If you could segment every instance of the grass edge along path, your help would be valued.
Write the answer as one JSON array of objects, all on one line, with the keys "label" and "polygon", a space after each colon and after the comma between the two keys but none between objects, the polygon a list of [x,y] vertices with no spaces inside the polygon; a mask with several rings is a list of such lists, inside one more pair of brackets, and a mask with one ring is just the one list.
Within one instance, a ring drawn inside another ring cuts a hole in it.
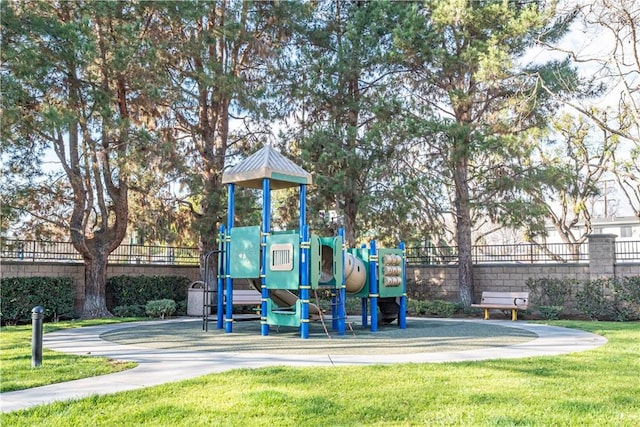
[{"label": "grass edge along path", "polygon": [[[79,356],[58,352],[43,348],[42,365],[36,368],[31,368],[32,347],[31,343],[32,335],[32,325],[19,325],[17,326],[3,326],[0,330],[0,392],[6,392],[20,390],[79,379],[114,373],[134,368],[138,363],[121,361],[100,357]],[[123,323],[141,319],[123,318],[111,318],[76,321],[67,321],[43,324],[44,334],[64,329],[115,323]]]},{"label": "grass edge along path", "polygon": [[87,425],[99,426],[130,425],[161,426],[167,425],[186,426],[211,425],[242,426],[252,423],[286,426],[409,425],[527,425],[536,426],[565,425],[630,426],[640,425],[640,382],[636,379],[640,368],[640,323],[558,321],[549,323],[556,326],[573,327],[606,336],[608,344],[593,350],[559,356],[455,363],[431,364],[378,365],[363,367],[303,368],[274,367],[253,370],[243,369],[145,389],[48,405],[3,415],[1,424],[15,426],[43,425],[48,426]]}]

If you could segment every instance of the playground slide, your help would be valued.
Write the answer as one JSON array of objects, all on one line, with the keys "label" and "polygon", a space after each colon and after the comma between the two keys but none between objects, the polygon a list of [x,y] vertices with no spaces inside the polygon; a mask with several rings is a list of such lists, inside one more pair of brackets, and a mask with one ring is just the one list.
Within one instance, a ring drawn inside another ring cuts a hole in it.
[{"label": "playground slide", "polygon": [[[271,289],[270,292],[270,297],[278,306],[283,307],[289,307],[295,305],[298,299],[296,295],[291,292],[287,290],[277,289]],[[315,304],[309,303],[309,315],[311,319],[315,318],[320,317],[320,310]]]},{"label": "playground slide", "polygon": [[[281,289],[270,289],[270,297],[274,303],[280,307],[290,307],[295,305],[298,299],[298,297],[290,291]],[[316,319],[321,316],[320,309],[315,304],[309,303],[309,315],[311,319]],[[261,283],[257,280],[249,280],[251,284],[256,290],[261,291]]]}]

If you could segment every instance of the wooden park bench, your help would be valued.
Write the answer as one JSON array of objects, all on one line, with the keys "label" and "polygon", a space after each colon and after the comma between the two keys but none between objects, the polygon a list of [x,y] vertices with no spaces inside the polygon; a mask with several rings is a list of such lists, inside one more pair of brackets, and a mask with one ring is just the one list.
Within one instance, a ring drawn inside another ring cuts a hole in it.
[{"label": "wooden park bench", "polygon": [[487,291],[482,293],[481,302],[480,304],[472,304],[471,307],[484,308],[484,320],[489,320],[489,309],[511,310],[511,321],[517,321],[517,311],[527,309],[529,301],[529,292],[495,292]]}]

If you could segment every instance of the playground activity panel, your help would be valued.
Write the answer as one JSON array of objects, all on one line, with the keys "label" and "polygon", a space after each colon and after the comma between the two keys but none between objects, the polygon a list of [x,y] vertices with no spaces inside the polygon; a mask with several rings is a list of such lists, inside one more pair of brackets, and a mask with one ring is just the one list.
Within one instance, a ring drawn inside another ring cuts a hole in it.
[{"label": "playground activity panel", "polygon": [[[301,339],[309,338],[309,322],[322,317],[322,312],[310,302],[311,290],[327,289],[331,296],[331,326],[341,335],[345,334],[347,316],[345,304],[347,294],[361,298],[363,327],[370,326],[372,332],[377,331],[379,321],[389,323],[397,320],[401,329],[406,328],[406,264],[403,244],[398,248],[377,248],[374,240],[368,247],[346,248],[342,231],[336,236],[322,237],[310,233],[306,218],[306,191],[312,176],[268,145],[224,173],[222,180],[228,191],[228,213],[226,227],[220,227],[220,245],[218,253],[217,308],[217,327],[229,333],[233,331],[233,279],[249,279],[261,292],[261,335],[268,335],[270,326],[299,327]],[[271,231],[271,190],[299,186],[299,230]],[[234,227],[234,203],[236,186],[262,189],[262,225]],[[382,317],[378,318],[378,309]]]}]

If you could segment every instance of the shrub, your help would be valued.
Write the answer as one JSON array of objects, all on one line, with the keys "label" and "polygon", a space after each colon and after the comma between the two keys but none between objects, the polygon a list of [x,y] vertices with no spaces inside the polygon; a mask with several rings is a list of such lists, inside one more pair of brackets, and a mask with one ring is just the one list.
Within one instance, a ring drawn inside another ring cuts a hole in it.
[{"label": "shrub", "polygon": [[423,301],[414,299],[408,299],[407,302],[407,312],[410,314],[416,315],[425,314],[425,311]]},{"label": "shrub", "polygon": [[636,320],[640,320],[640,277],[625,277],[621,278],[600,279],[585,282],[581,290],[576,293],[577,306],[579,311],[594,320],[603,320],[608,319],[620,321]]},{"label": "shrub", "polygon": [[0,315],[2,322],[11,324],[29,322],[31,318],[31,311],[36,306],[42,306],[45,310],[45,320],[52,320],[56,321],[60,318],[65,316],[72,317],[76,287],[72,279],[67,277],[18,277],[1,279],[0,284],[2,295],[0,306]]},{"label": "shrub", "polygon": [[[315,293],[311,299],[310,298],[310,303],[318,305],[320,309],[327,313],[331,313],[332,307],[331,293],[327,289],[322,289],[317,292],[317,299]],[[361,314],[361,298],[350,295],[347,295],[345,302],[345,309],[347,314]],[[255,309],[255,306],[249,306],[250,311],[251,310]]]},{"label": "shrub", "polygon": [[181,301],[176,301],[176,309],[175,314],[179,316],[186,316],[187,314],[187,302],[188,301],[185,300]]},{"label": "shrub", "polygon": [[445,317],[452,317],[458,310],[459,304],[440,300],[434,300],[432,301],[428,301],[425,308],[426,314],[431,314],[436,316]]},{"label": "shrub", "polygon": [[345,301],[345,309],[347,313],[355,314],[357,313],[361,313],[361,307],[362,309],[361,302],[361,298],[349,296],[348,295]]},{"label": "shrub", "polygon": [[460,310],[460,305],[456,303],[440,300],[425,301],[409,299],[407,302],[407,310],[410,314],[425,315],[444,317],[451,317]]},{"label": "shrub", "polygon": [[577,307],[578,311],[593,320],[601,320],[611,317],[611,306],[610,302],[605,296],[605,287],[607,286],[608,280],[604,279],[599,279],[597,280],[587,281],[582,284],[582,288],[575,295]]},{"label": "shrub", "polygon": [[613,279],[613,300],[612,309],[615,320],[621,321],[636,320],[640,320],[640,277],[624,277],[617,279]]},{"label": "shrub", "polygon": [[564,307],[562,306],[538,306],[538,310],[539,310],[541,315],[544,319],[551,320],[556,320],[558,319],[561,312],[563,311]]},{"label": "shrub", "polygon": [[572,288],[576,287],[579,283],[576,279],[539,278],[530,278],[526,281],[526,285],[531,292],[531,298],[534,303],[538,305],[549,306],[564,306],[567,299],[571,294]]},{"label": "shrub", "polygon": [[529,289],[531,294],[531,300],[537,307],[542,317],[550,320],[557,319],[564,309],[567,300],[571,294],[573,287],[577,287],[579,283],[576,279],[539,278],[530,278],[526,281],[526,285]]},{"label": "shrub", "polygon": [[164,318],[170,316],[176,311],[176,304],[174,300],[168,299],[162,299],[148,302],[145,307],[146,314],[152,317],[159,317],[162,319],[166,319]]},{"label": "shrub", "polygon": [[186,301],[188,290],[191,280],[182,276],[115,276],[108,279],[106,284],[107,296],[107,308],[111,310],[112,308],[117,306],[144,305],[149,301],[165,299],[170,299],[177,302]]},{"label": "shrub", "polygon": [[112,312],[116,317],[144,317],[146,313],[145,306],[141,305],[126,305],[124,306],[118,306],[113,309]]}]

